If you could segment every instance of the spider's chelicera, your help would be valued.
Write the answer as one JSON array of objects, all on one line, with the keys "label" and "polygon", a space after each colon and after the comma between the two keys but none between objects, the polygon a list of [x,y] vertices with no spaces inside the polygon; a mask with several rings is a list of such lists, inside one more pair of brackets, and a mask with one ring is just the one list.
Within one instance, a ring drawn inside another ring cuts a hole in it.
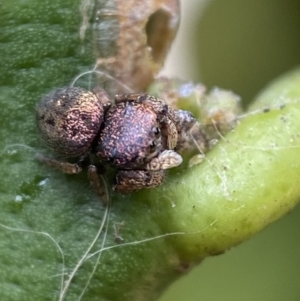
[{"label": "spider's chelicera", "polygon": [[[100,160],[101,164],[116,168],[115,182],[113,188],[116,192],[127,193],[144,188],[156,187],[162,183],[165,175],[165,170],[180,165],[182,161],[180,152],[183,145],[188,136],[187,133],[196,121],[190,112],[186,111],[173,109],[162,100],[147,94],[139,94],[117,95],[113,105],[104,90],[97,91],[97,95],[84,89],[75,87],[68,87],[58,89],[43,98],[36,108],[37,114],[37,122],[42,138],[55,153],[65,158],[78,158],[78,163],[70,163],[37,155],[39,160],[51,166],[56,167],[66,173],[72,174],[81,172],[82,167],[80,162],[85,158],[94,156]],[[89,163],[88,174],[92,184],[100,196],[103,196],[98,177],[98,171],[96,165]]]}]

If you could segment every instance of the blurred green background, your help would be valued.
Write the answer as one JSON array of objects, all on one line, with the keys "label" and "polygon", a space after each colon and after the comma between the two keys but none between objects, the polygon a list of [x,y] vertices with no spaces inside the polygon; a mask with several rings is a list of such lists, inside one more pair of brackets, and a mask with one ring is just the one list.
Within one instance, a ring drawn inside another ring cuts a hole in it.
[{"label": "blurred green background", "polygon": [[[250,102],[260,90],[276,77],[298,65],[300,61],[300,2],[295,0],[282,1],[278,0],[255,0],[251,1],[235,0],[223,0],[207,1],[203,4],[196,0],[182,0],[183,12],[187,3],[193,7],[194,13],[197,7],[197,17],[188,20],[188,32],[185,23],[183,27],[187,45],[181,41],[177,43],[188,47],[189,61],[185,64],[193,69],[189,71],[194,81],[200,81],[209,87],[217,86],[231,90],[242,96],[244,103]],[[192,301],[201,300],[216,301],[220,300],[259,301],[300,301],[300,207],[298,206],[295,210],[282,219],[248,241],[222,255],[205,260],[201,265],[195,268],[186,276],[169,288],[159,301],[179,300]],[[183,24],[190,16],[190,9],[183,17]],[[176,54],[183,55],[183,48]]]},{"label": "blurred green background", "polygon": [[202,17],[197,20],[193,29],[194,58],[197,62],[197,70],[201,70],[201,77],[199,74],[197,80],[202,80],[209,87],[217,85],[227,89],[231,89],[242,96],[243,100],[249,102],[269,81],[299,64],[300,44],[299,34],[300,26],[300,2],[296,0],[279,1],[275,0],[254,0],[250,1],[242,0],[218,0],[210,2],[202,12]]}]

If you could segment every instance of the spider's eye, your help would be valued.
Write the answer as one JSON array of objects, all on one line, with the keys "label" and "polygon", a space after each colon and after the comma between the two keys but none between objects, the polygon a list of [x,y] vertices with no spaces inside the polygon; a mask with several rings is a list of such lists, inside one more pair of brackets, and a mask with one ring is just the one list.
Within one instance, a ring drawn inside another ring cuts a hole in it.
[{"label": "spider's eye", "polygon": [[151,153],[152,152],[156,151],[156,149],[157,143],[153,140],[149,143],[149,148]]},{"label": "spider's eye", "polygon": [[152,130],[155,136],[155,137],[159,137],[161,132],[160,128],[158,127],[154,127]]}]

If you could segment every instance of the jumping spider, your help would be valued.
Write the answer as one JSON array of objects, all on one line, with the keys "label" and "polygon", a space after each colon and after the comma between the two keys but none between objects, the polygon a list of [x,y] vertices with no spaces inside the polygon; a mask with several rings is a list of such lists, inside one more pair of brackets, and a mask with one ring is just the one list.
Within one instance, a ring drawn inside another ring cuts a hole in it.
[{"label": "jumping spider", "polygon": [[[111,104],[109,98],[103,89],[98,89],[97,95],[84,89],[75,87],[59,88],[45,97],[36,107],[37,115],[37,123],[42,138],[55,153],[66,158],[78,158],[77,163],[70,163],[48,158],[38,155],[39,160],[49,165],[61,169],[64,173],[75,174],[81,172],[82,168],[81,163],[84,159],[93,156],[100,160],[101,164],[116,168],[115,184],[113,188],[116,192],[127,193],[144,188],[154,187],[160,185],[164,178],[165,170],[180,165],[183,159],[179,153],[188,132],[196,121],[190,112],[181,110],[174,110],[161,99],[145,94],[116,95],[114,104]],[[99,195],[103,198],[96,165],[89,163],[88,171],[89,179]]]}]

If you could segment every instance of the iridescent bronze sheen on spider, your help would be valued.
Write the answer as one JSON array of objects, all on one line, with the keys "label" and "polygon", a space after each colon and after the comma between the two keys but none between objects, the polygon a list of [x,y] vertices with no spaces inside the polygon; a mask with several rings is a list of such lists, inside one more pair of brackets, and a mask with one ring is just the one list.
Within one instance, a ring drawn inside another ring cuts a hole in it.
[{"label": "iridescent bronze sheen on spider", "polygon": [[78,173],[82,171],[81,161],[89,160],[88,174],[92,184],[100,196],[102,196],[100,184],[97,175],[97,167],[89,157],[94,156],[104,165],[108,165],[117,169],[113,189],[118,192],[126,193],[145,188],[159,186],[163,181],[166,169],[172,168],[181,164],[182,158],[178,152],[179,145],[184,145],[182,140],[187,139],[187,133],[194,124],[195,120],[189,111],[174,110],[161,99],[145,94],[116,95],[114,104],[111,104],[109,98],[103,89],[97,92],[97,96],[92,92],[76,87],[67,87],[58,89],[43,98],[36,108],[37,124],[42,137],[46,144],[55,153],[65,158],[78,158],[78,163],[70,163],[65,160],[61,161],[38,155],[39,160],[51,166],[58,168],[66,173]]}]

